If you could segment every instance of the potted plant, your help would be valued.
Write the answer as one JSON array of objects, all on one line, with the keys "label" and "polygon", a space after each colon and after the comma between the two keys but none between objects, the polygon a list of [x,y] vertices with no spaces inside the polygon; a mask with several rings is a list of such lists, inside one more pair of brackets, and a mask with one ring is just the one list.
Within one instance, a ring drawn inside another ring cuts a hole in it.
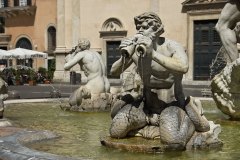
[{"label": "potted plant", "polygon": [[48,61],[50,62],[48,66],[48,69],[46,73],[46,82],[44,83],[51,83],[53,80],[55,69],[55,64],[56,66],[55,59],[50,60],[52,61]]},{"label": "potted plant", "polygon": [[29,81],[28,80],[29,84],[30,85],[32,85],[30,86],[36,85],[36,81],[37,77],[35,71],[33,69],[29,69],[28,71]]},{"label": "potted plant", "polygon": [[54,71],[48,70],[46,74],[45,84],[48,84],[52,82],[53,76]]},{"label": "potted plant", "polygon": [[22,81],[21,83],[21,71],[20,70],[16,70],[15,74],[16,72],[15,79],[16,85],[21,85]]}]

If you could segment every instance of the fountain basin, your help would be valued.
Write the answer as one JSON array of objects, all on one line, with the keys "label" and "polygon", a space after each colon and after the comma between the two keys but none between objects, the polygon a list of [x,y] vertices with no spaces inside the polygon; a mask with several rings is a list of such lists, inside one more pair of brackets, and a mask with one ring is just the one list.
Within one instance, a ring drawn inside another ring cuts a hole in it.
[{"label": "fountain basin", "polygon": [[[165,152],[160,154],[154,153],[156,154],[140,153],[136,153],[132,151],[127,152],[122,150],[118,150],[105,147],[101,145],[99,137],[103,137],[108,134],[109,126],[111,122],[110,113],[106,112],[95,113],[67,112],[62,111],[57,103],[39,103],[17,104],[8,104],[5,110],[5,117],[15,126],[23,128],[27,128],[37,130],[48,130],[60,136],[62,138],[53,139],[49,141],[27,144],[26,147],[45,152],[47,152],[52,154],[84,159],[111,159],[116,160],[120,158],[123,159],[162,159],[176,158],[179,159],[192,159],[196,158],[201,159],[237,159],[240,155],[240,147],[238,147],[240,134],[239,131],[240,127],[240,123],[236,121],[232,121],[228,120],[228,117],[221,113],[216,107],[214,101],[204,101],[203,105],[206,117],[210,120],[212,120],[216,123],[220,124],[222,128],[222,132],[220,133],[219,137],[224,143],[223,147],[211,150],[207,149],[181,152],[183,151]],[[138,140],[136,141],[140,144],[145,144],[144,141]]]}]

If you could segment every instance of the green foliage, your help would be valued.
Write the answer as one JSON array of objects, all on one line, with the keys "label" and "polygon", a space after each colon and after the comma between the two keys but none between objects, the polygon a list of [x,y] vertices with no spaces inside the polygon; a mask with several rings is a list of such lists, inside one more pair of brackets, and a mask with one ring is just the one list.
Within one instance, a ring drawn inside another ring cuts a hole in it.
[{"label": "green foliage", "polygon": [[16,69],[15,69],[11,67],[8,69],[8,72],[14,75],[16,74]]},{"label": "green foliage", "polygon": [[16,72],[15,76],[15,80],[20,80],[21,72],[21,70],[16,70],[15,74]]},{"label": "green foliage", "polygon": [[47,69],[43,67],[39,67],[38,71],[41,75],[46,76],[47,72]]},{"label": "green foliage", "polygon": [[52,80],[53,78],[55,69],[56,61],[55,59],[52,59],[48,61],[48,68],[47,75],[47,79]]},{"label": "green foliage", "polygon": [[47,79],[52,80],[54,75],[54,71],[48,70],[47,73]]},{"label": "green foliage", "polygon": [[35,71],[33,69],[29,69],[28,72],[29,80],[36,80],[37,79],[37,75]]},{"label": "green foliage", "polygon": [[52,59],[48,61],[48,70],[51,71],[55,71],[55,66],[56,64],[55,59]]}]

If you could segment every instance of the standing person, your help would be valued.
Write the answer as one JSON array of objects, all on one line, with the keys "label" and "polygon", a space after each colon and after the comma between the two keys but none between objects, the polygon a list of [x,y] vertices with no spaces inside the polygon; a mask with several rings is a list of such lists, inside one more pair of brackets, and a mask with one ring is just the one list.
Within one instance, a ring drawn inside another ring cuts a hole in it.
[{"label": "standing person", "polygon": [[93,96],[97,96],[101,94],[99,93],[104,93],[109,92],[110,88],[110,85],[108,80],[106,76],[105,75],[105,67],[102,60],[100,55],[95,51],[88,50],[90,49],[90,43],[87,39],[82,39],[78,41],[78,45],[72,53],[66,56],[65,60],[66,62],[63,69],[68,70],[74,66],[74,65],[79,64],[80,66],[87,78],[87,81],[86,85],[82,86],[73,93],[70,97],[69,102],[71,106],[76,106],[74,105],[80,106],[82,102],[82,98],[90,98]]},{"label": "standing person", "polygon": [[238,39],[235,31],[234,30],[235,27],[238,21],[239,23],[240,19],[240,1],[238,0],[230,0],[224,7],[221,12],[219,19],[216,25],[216,30],[217,30],[219,34],[224,47],[226,50],[228,55],[231,62],[239,58],[239,55],[237,45],[237,39]]}]

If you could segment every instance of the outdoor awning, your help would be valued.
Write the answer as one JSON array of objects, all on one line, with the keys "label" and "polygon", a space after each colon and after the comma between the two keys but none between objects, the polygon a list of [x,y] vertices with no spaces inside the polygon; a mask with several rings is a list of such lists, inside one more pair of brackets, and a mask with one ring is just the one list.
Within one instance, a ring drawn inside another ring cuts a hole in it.
[{"label": "outdoor awning", "polygon": [[12,54],[12,58],[22,59],[37,58],[47,58],[47,55],[49,54],[33,50],[31,50],[20,48],[16,48],[14,49],[6,51],[10,53],[11,56]]},{"label": "outdoor awning", "polygon": [[9,51],[3,50],[0,49],[0,59],[10,59],[12,58],[21,59],[38,58],[44,58],[46,59],[48,55],[47,53],[39,52],[34,50],[30,50],[21,48],[15,48],[17,49],[7,50]]},{"label": "outdoor awning", "polygon": [[0,49],[0,59],[9,59],[14,58],[12,54],[5,50]]}]

